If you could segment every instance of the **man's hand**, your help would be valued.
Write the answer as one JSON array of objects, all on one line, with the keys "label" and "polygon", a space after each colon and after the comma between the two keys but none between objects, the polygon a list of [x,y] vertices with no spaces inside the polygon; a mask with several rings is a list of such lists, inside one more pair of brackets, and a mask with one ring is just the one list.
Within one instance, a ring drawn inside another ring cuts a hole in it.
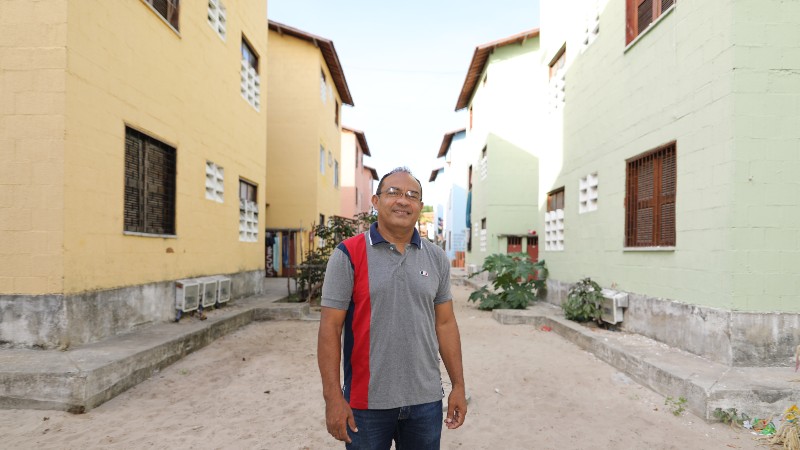
[{"label": "man's hand", "polygon": [[467,403],[464,389],[462,388],[454,387],[449,395],[447,404],[448,406],[447,415],[445,421],[446,427],[449,429],[455,429],[461,426],[464,422],[467,411]]},{"label": "man's hand", "polygon": [[327,431],[336,439],[348,443],[352,443],[347,431],[348,427],[355,432],[358,432],[352,411],[350,407],[343,397],[326,401],[326,421]]}]

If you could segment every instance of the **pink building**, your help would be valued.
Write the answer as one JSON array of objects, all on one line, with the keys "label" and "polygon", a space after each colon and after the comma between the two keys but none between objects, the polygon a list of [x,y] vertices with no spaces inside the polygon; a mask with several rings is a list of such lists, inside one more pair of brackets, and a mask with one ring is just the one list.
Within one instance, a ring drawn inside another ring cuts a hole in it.
[{"label": "pink building", "polygon": [[373,181],[379,181],[376,169],[363,165],[363,156],[371,156],[366,140],[364,132],[343,127],[341,141],[341,157],[342,161],[341,168],[341,216],[351,218],[360,213],[370,211],[371,207],[370,199],[373,193]]}]

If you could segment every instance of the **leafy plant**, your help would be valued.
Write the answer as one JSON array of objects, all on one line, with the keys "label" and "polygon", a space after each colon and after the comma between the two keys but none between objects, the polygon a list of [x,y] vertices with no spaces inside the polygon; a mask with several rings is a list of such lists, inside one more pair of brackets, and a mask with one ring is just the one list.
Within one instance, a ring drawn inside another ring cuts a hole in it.
[{"label": "leafy plant", "polygon": [[470,277],[486,272],[493,274],[495,278],[491,281],[492,289],[485,285],[471,294],[468,301],[479,302],[478,308],[482,310],[505,309],[525,309],[540,293],[545,291],[548,272],[544,260],[537,262],[532,262],[526,253],[514,253],[510,254],[492,254],[485,259],[481,271],[474,273]]},{"label": "leafy plant", "polygon": [[739,414],[736,408],[729,408],[724,410],[718,407],[713,412],[713,416],[722,422],[729,425],[734,426],[742,426],[746,420],[750,420],[750,418],[747,414],[743,413]]},{"label": "leafy plant", "polygon": [[567,319],[579,322],[583,322],[594,321],[601,324],[601,307],[602,295],[600,286],[590,278],[587,277],[574,284],[570,289],[566,300],[561,305]]},{"label": "leafy plant", "polygon": [[669,407],[671,411],[674,416],[680,416],[686,409],[687,399],[681,396],[677,400],[672,397],[666,397],[664,404]]},{"label": "leafy plant", "polygon": [[306,251],[303,263],[299,265],[295,277],[298,298],[309,302],[320,295],[328,260],[338,244],[342,241],[368,228],[370,224],[376,221],[377,217],[371,213],[359,213],[352,219],[333,215],[325,224],[321,224],[311,227],[314,237],[320,239],[320,244]]}]

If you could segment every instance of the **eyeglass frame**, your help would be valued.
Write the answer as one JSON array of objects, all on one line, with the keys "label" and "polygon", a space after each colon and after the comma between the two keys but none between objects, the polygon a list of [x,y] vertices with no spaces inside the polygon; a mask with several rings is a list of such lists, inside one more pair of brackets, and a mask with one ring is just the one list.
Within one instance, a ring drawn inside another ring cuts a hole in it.
[{"label": "eyeglass frame", "polygon": [[[400,199],[398,198],[404,197],[410,200],[422,202],[421,192],[416,191],[412,190],[408,190],[404,192],[398,187],[391,186],[383,191],[379,191],[374,194],[379,197],[382,194],[387,194],[391,198]],[[394,196],[390,191],[397,192],[398,195]],[[414,195],[419,196],[415,198]]]}]

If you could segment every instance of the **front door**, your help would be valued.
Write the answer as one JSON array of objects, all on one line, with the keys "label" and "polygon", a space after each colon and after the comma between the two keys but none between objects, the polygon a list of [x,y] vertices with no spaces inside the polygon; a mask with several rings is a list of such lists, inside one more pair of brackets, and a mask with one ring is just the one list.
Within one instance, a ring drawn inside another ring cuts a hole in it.
[{"label": "front door", "polygon": [[508,236],[507,239],[507,254],[518,253],[522,252],[522,238],[518,236]]}]

